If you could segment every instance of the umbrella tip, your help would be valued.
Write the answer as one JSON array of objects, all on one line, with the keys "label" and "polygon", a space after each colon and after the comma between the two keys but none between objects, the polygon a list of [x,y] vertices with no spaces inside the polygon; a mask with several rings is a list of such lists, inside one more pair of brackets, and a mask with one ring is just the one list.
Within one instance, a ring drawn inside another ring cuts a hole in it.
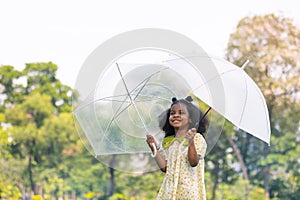
[{"label": "umbrella tip", "polygon": [[241,67],[243,69],[247,66],[250,61],[247,59]]}]

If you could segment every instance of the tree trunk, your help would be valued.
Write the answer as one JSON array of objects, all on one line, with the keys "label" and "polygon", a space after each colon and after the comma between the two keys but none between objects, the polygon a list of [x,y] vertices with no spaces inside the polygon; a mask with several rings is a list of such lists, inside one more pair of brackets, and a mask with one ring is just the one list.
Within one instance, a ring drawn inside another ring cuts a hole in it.
[{"label": "tree trunk", "polygon": [[[270,175],[271,177],[270,169],[271,171],[269,164],[267,164],[264,168],[264,184],[265,196],[265,200],[269,200],[270,198]],[[270,105],[269,103],[269,119],[271,123],[271,133],[272,131],[272,116],[273,110],[275,106],[275,103],[271,103]],[[264,149],[264,158],[268,158],[267,157],[270,153],[270,148],[269,146],[265,144]],[[275,100],[276,98],[277,97],[273,96],[274,101],[271,102],[276,102]]]},{"label": "tree trunk", "polygon": [[246,166],[241,153],[240,150],[234,141],[231,136],[226,135],[226,134],[225,132],[226,137],[233,149],[236,155],[241,167],[244,179],[248,181],[249,181],[249,178]]},{"label": "tree trunk", "polygon": [[216,162],[215,171],[214,169],[214,174],[216,174],[212,190],[212,196],[211,200],[215,200],[216,198],[216,191],[218,186],[219,180],[219,173],[220,171],[219,162]]},{"label": "tree trunk", "polygon": [[115,173],[114,175],[115,169],[112,167],[114,167],[115,159],[115,155],[113,155],[112,160],[111,158],[110,165],[111,167],[109,168],[110,180],[110,186],[108,192],[108,196],[112,196],[114,194],[115,186]]},{"label": "tree trunk", "polygon": [[[264,182],[265,196],[265,200],[269,200],[270,198],[269,188],[270,186],[270,166],[268,165],[264,167]],[[265,159],[269,154],[270,149],[269,148],[267,145],[265,145],[264,154]]]},{"label": "tree trunk", "polygon": [[76,197],[76,193],[73,189],[72,192],[71,198],[72,200],[76,200],[77,198]]},{"label": "tree trunk", "polygon": [[30,180],[31,192],[32,190],[35,196],[37,194],[36,187],[35,183],[33,179],[32,166],[32,157],[33,156],[29,155],[28,166],[29,180]]}]

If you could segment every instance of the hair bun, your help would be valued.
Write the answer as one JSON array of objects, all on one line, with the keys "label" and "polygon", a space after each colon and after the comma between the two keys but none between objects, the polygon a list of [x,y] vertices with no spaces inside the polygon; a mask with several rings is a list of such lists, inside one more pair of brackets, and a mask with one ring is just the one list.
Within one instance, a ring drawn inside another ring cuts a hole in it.
[{"label": "hair bun", "polygon": [[173,102],[177,101],[176,97],[173,97],[172,99],[172,103]]},{"label": "hair bun", "polygon": [[193,100],[191,96],[187,96],[185,99],[186,101],[190,102],[194,101]]}]

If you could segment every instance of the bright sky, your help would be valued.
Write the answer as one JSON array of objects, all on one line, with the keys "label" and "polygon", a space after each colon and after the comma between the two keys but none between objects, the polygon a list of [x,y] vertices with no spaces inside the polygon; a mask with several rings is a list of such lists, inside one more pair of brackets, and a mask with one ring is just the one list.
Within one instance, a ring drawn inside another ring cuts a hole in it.
[{"label": "bright sky", "polygon": [[196,42],[209,53],[218,56],[223,57],[229,36],[234,30],[239,20],[246,16],[252,15],[273,13],[292,18],[295,24],[300,28],[300,0],[225,0],[193,0],[189,1],[175,0],[110,0],[106,1],[96,0],[25,0],[11,0],[9,1],[0,1],[0,65],[11,65],[20,70],[29,62],[46,62],[51,61],[59,66],[57,77],[65,84],[74,87],[77,76],[82,64],[91,52],[103,42],[118,34],[138,28],[160,28],[172,30],[185,35]]}]

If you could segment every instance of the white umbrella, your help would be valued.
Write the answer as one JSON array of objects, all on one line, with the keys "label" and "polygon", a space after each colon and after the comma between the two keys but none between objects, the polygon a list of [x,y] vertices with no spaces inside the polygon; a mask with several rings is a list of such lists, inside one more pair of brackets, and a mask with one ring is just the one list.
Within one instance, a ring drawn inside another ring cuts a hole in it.
[{"label": "white umbrella", "polygon": [[[222,115],[237,127],[269,144],[270,144],[270,125],[268,109],[263,95],[260,89],[247,73],[244,71],[243,67],[239,67],[223,59],[209,56],[196,56],[188,58],[191,60],[197,60],[198,63],[208,63],[212,62],[217,71],[209,77],[206,76],[200,85],[192,88],[193,93],[213,109]],[[212,88],[219,87],[221,81],[224,93],[224,99],[216,100],[212,98],[210,93]],[[185,62],[181,62],[177,59],[171,59],[164,62],[170,65],[179,65],[183,66]],[[203,66],[203,72],[206,66]],[[224,101],[223,105],[220,101]],[[195,85],[194,83],[189,85]]]}]

